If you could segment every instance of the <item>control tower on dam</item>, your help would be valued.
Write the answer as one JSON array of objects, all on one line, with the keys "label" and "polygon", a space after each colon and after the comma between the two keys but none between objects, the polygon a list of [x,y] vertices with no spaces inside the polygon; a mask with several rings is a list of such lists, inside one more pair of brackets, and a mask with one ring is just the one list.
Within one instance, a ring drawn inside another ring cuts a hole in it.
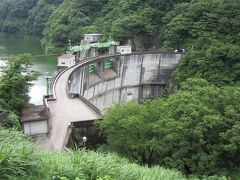
[{"label": "control tower on dam", "polygon": [[102,111],[113,104],[121,102],[124,103],[130,100],[138,102],[152,97],[161,96],[164,88],[171,77],[172,73],[176,68],[182,55],[177,53],[162,53],[142,53],[122,54],[114,55],[108,59],[100,56],[93,64],[86,64],[75,69],[70,75],[68,81],[68,89],[70,94],[73,95],[77,94],[82,96]]}]

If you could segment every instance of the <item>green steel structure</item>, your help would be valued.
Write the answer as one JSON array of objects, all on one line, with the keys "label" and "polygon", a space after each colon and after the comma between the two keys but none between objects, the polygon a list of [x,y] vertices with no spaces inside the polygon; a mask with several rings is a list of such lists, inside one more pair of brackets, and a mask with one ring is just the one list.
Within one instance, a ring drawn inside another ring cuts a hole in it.
[{"label": "green steel structure", "polygon": [[94,64],[90,64],[89,67],[89,72],[91,73],[95,71],[95,67]]},{"label": "green steel structure", "polygon": [[104,67],[105,69],[112,68],[113,59],[109,59],[111,60],[106,60],[104,63]]},{"label": "green steel structure", "polygon": [[[66,53],[70,55],[75,54],[73,53],[81,51],[86,50],[90,50],[92,48],[104,48],[112,46],[117,46],[121,44],[118,42],[111,41],[113,42],[102,43],[98,43],[90,44],[86,45],[78,46],[69,47],[68,51]],[[112,67],[112,63],[113,61],[111,58],[110,60],[106,60],[104,66],[105,69],[111,68]],[[95,67],[94,64],[90,64],[89,67],[89,72],[91,73],[95,71]]]},{"label": "green steel structure", "polygon": [[68,51],[67,50],[67,54],[71,55],[75,53],[76,52],[78,52],[84,50],[88,50],[92,48],[103,48],[113,46],[117,46],[121,44],[118,42],[111,41],[113,42],[101,43],[97,43],[91,44],[80,46],[76,46],[70,47]]},{"label": "green steel structure", "polygon": [[[107,69],[112,68],[112,66],[114,59],[108,59],[110,60],[105,60],[104,64],[104,68]],[[89,64],[89,71],[90,73],[95,72],[95,65],[93,64]]]}]

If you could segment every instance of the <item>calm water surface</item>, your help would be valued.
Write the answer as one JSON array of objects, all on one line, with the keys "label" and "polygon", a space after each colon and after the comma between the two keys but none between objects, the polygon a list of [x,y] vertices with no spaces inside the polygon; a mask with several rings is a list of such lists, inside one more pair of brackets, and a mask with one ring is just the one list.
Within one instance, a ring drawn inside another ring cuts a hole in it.
[{"label": "calm water surface", "polygon": [[[11,35],[3,33],[0,33],[0,57],[5,56],[11,56],[26,53],[30,53],[33,55],[37,55],[44,54],[44,52],[42,48],[38,39],[30,38],[21,38]],[[56,56],[53,56],[49,57],[43,57],[35,58],[34,60],[34,64],[33,69],[38,71],[42,73],[43,75],[39,77],[37,81],[34,84],[29,94],[31,98],[30,103],[32,103],[38,105],[43,104],[43,95],[46,95],[46,81],[44,77],[45,74],[52,76],[56,73],[57,69],[57,58]],[[4,63],[5,62],[0,62],[0,64]]]}]

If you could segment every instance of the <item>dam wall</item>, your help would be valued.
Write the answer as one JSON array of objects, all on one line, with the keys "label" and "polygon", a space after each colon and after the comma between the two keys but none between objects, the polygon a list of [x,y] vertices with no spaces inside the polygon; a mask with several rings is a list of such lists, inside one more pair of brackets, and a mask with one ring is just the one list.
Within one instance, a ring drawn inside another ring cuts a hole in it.
[{"label": "dam wall", "polygon": [[124,103],[130,100],[141,102],[142,99],[146,99],[162,95],[163,90],[171,76],[172,73],[176,68],[182,55],[175,53],[145,53],[140,54],[125,54],[111,58],[112,62],[112,67],[106,67],[106,59],[99,59],[93,63],[95,68],[93,72],[89,72],[89,65],[81,66],[74,70],[70,76],[68,82],[68,87],[71,94],[77,94],[82,96],[102,111],[113,104],[120,102]]}]

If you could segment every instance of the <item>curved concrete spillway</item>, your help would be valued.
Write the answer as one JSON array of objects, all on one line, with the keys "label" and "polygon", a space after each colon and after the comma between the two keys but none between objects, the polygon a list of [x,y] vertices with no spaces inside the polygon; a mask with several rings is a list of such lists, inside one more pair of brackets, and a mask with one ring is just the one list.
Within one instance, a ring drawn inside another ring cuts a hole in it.
[{"label": "curved concrete spillway", "polygon": [[124,102],[131,100],[139,102],[143,99],[145,99],[161,95],[164,87],[169,79],[171,78],[171,74],[176,68],[182,55],[174,53],[135,53],[133,54],[129,54],[112,57],[113,63],[112,68],[104,68],[105,64],[104,59],[99,58],[95,65],[95,72],[89,73],[87,66],[80,66],[73,71],[72,72],[69,78],[69,90],[71,94],[79,94],[85,98],[102,111],[113,104],[113,103]]},{"label": "curved concrete spillway", "polygon": [[[137,101],[155,95],[160,95],[162,91],[163,87],[171,76],[172,71],[176,68],[182,54],[166,53],[133,53],[131,54],[123,54],[100,56],[83,60],[78,64],[62,71],[54,79],[52,87],[53,97],[47,97],[43,100],[49,109],[50,115],[49,125],[50,127],[48,138],[42,145],[48,150],[55,149],[61,151],[65,146],[68,139],[68,134],[69,124],[76,122],[97,120],[98,119],[102,119],[102,115],[100,111],[109,106],[114,102],[123,102],[129,100],[129,99]],[[113,59],[111,68],[104,68],[105,64],[105,60],[108,60]],[[95,72],[89,74],[89,69],[88,65],[93,63],[95,64]]]}]

